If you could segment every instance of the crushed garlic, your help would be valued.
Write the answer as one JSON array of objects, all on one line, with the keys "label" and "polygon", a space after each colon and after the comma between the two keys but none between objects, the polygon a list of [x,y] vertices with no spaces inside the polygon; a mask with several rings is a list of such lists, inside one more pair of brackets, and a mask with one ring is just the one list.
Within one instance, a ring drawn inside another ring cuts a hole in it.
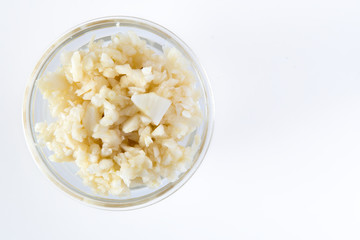
[{"label": "crushed garlic", "polygon": [[99,194],[105,195],[110,194],[121,196],[129,193],[132,183],[139,182],[150,187],[159,187],[162,177],[174,181],[180,172],[184,172],[190,167],[199,141],[198,135],[196,143],[188,147],[181,146],[178,142],[191,133],[201,124],[202,117],[198,101],[201,94],[195,89],[195,77],[188,69],[188,64],[180,52],[174,48],[164,48],[164,55],[157,55],[134,33],[113,35],[111,41],[107,46],[101,41],[90,41],[88,49],[64,53],[62,57],[62,65],[54,72],[48,73],[39,80],[39,86],[44,98],[48,100],[51,113],[56,120],[49,124],[45,122],[35,125],[39,141],[45,144],[53,153],[49,159],[56,162],[73,161],[80,168],[78,173],[86,184]]}]

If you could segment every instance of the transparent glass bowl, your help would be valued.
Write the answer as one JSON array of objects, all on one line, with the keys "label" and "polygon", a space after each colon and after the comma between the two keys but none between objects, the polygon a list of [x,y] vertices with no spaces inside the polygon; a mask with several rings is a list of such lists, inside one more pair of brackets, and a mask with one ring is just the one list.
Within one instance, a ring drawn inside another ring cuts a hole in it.
[{"label": "transparent glass bowl", "polygon": [[[115,16],[95,19],[76,26],[63,35],[50,46],[36,65],[26,89],[23,107],[23,125],[28,146],[37,165],[56,186],[72,197],[90,205],[110,209],[132,209],[147,206],[166,198],[180,188],[194,173],[201,163],[209,146],[213,130],[214,120],[214,106],[212,92],[206,74],[193,53],[187,45],[175,35],[165,28],[147,20],[131,17]],[[171,182],[164,179],[160,187],[153,189],[144,186],[131,189],[131,196],[124,197],[110,196],[102,196],[94,193],[88,186],[84,185],[81,178],[76,174],[78,167],[73,163],[56,163],[49,160],[51,153],[47,148],[39,145],[34,128],[36,123],[45,121],[50,122],[54,121],[50,114],[47,101],[43,99],[37,85],[38,79],[46,72],[56,70],[60,65],[60,56],[63,51],[72,51],[86,47],[91,38],[102,39],[106,42],[110,40],[110,36],[119,33],[126,33],[131,30],[147,42],[148,46],[158,53],[162,53],[162,46],[175,47],[183,54],[190,63],[190,67],[197,80],[196,86],[201,92],[200,104],[203,115],[203,122],[190,137],[189,135],[181,144],[188,146],[193,143],[195,133],[200,135],[201,141],[191,167],[184,173],[180,174],[178,180]]]}]

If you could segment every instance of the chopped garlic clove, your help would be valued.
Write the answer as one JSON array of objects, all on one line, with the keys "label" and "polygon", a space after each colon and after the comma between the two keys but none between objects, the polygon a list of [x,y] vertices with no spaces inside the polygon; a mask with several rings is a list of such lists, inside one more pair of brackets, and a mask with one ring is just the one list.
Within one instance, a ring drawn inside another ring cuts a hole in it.
[{"label": "chopped garlic clove", "polygon": [[124,133],[129,133],[138,129],[139,127],[139,120],[137,116],[136,114],[136,116],[129,118],[125,123],[124,121],[123,127],[122,129]]},{"label": "chopped garlic clove", "polygon": [[75,52],[74,52],[71,58],[72,71],[73,79],[74,82],[80,82],[82,80],[83,76],[82,65],[81,60],[81,56],[79,52],[77,51]]},{"label": "chopped garlic clove", "polygon": [[108,67],[112,67],[114,66],[114,62],[106,53],[102,53],[100,60],[101,63],[103,67],[107,68]]},{"label": "chopped garlic clove", "polygon": [[96,108],[92,104],[88,104],[84,116],[82,120],[82,122],[86,130],[91,133],[100,120],[100,115]]},{"label": "chopped garlic clove", "polygon": [[140,117],[140,121],[146,125],[150,124],[152,121],[150,118],[144,115],[141,115]]},{"label": "chopped garlic clove", "polygon": [[148,147],[152,142],[153,144],[153,141],[151,137],[150,138],[151,127],[148,126],[142,130],[139,130],[140,138],[139,137],[139,142],[140,146],[144,146]]},{"label": "chopped garlic clove", "polygon": [[132,70],[129,64],[124,64],[126,65],[117,65],[115,68],[115,69],[119,74],[123,74],[130,75],[132,71]]},{"label": "chopped garlic clove", "polygon": [[113,165],[113,161],[110,159],[104,159],[99,162],[99,167],[101,170],[105,170],[110,169]]},{"label": "chopped garlic clove", "polygon": [[158,158],[160,154],[159,149],[156,145],[153,147],[153,149],[154,157],[157,158]]},{"label": "chopped garlic clove", "polygon": [[131,98],[132,102],[143,112],[149,117],[150,117],[155,125],[158,125],[170,106],[171,105],[171,101],[165,98],[159,96],[154,93],[145,93],[147,94],[143,94],[133,95]]},{"label": "chopped garlic clove", "polygon": [[145,68],[141,68],[143,69],[141,70],[144,75],[151,75],[152,73],[152,67],[143,67]]},{"label": "chopped garlic clove", "polygon": [[163,126],[162,124],[158,126],[151,134],[153,137],[164,137],[165,135],[165,131]]},{"label": "chopped garlic clove", "polygon": [[62,72],[58,71],[57,71],[53,73],[52,72],[48,73],[42,78],[40,80],[39,84],[40,90],[45,92],[57,91],[61,91],[66,90],[69,86],[69,84],[65,76]]},{"label": "chopped garlic clove", "polygon": [[112,149],[111,148],[107,148],[103,147],[101,150],[101,156],[106,157],[111,155],[112,153]]}]

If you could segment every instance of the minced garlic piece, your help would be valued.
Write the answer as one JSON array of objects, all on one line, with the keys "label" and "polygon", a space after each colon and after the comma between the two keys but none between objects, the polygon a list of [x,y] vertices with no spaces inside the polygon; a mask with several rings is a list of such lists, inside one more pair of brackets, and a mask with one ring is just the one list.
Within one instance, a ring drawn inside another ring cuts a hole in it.
[{"label": "minced garlic piece", "polygon": [[150,93],[133,95],[131,98],[132,102],[144,113],[149,117],[150,117],[155,125],[159,124],[162,118],[167,111],[171,104],[171,101],[165,98],[159,96],[152,92]]},{"label": "minced garlic piece", "polygon": [[188,69],[188,65],[181,53],[174,48],[164,50],[164,55],[156,55],[135,33],[112,35],[112,40],[107,46],[101,41],[90,41],[88,49],[65,53],[61,56],[62,64],[57,71],[47,74],[39,80],[39,87],[44,97],[48,100],[50,110],[56,121],[52,123],[37,123],[36,128],[40,142],[44,143],[53,153],[50,159],[57,162],[74,161],[80,169],[78,173],[83,179],[84,183],[88,185],[96,192],[104,195],[111,194],[120,196],[128,193],[131,186],[140,183],[152,187],[159,186],[163,177],[174,181],[179,173],[187,170],[191,165],[199,140],[193,146],[185,147],[178,143],[199,126],[202,118],[198,101],[200,93],[194,88],[195,80],[193,75]]}]

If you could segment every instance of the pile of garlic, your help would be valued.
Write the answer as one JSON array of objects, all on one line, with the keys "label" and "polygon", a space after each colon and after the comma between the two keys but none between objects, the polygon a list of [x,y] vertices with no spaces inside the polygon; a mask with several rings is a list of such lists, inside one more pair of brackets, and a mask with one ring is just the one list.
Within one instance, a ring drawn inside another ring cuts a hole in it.
[{"label": "pile of garlic", "polygon": [[51,113],[56,121],[49,124],[45,122],[36,124],[39,142],[46,144],[47,148],[53,152],[49,159],[56,162],[73,161],[79,168],[79,174],[86,185],[90,186],[95,192],[104,195],[110,194],[119,195],[129,194],[129,188],[138,184],[144,184],[151,188],[159,186],[163,177],[172,181],[176,179],[179,173],[186,171],[191,165],[200,140],[197,135],[195,143],[189,147],[181,146],[178,142],[191,133],[200,125],[202,118],[198,101],[201,94],[195,89],[195,80],[193,75],[188,69],[188,64],[180,52],[174,48],[164,49],[164,55],[157,55],[135,33],[113,35],[109,44],[91,39],[87,50],[80,50],[63,54],[61,60],[62,65],[54,72],[48,73],[40,79],[38,85],[44,98],[48,100]]}]

